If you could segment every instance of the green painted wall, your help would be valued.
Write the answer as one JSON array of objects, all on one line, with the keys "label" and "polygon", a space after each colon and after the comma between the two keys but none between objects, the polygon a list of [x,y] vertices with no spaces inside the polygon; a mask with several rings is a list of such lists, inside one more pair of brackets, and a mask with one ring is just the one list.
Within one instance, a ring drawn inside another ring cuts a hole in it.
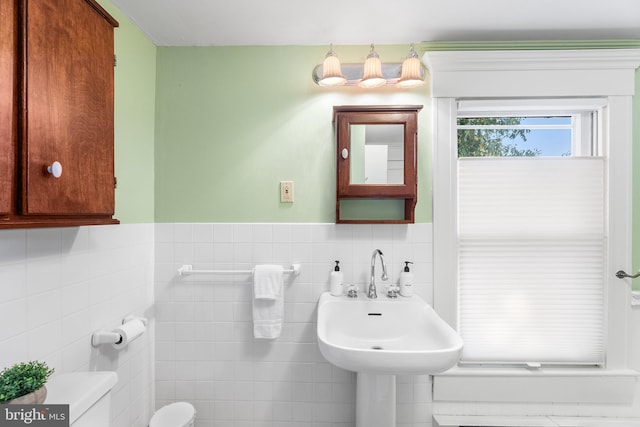
[{"label": "green painted wall", "polygon": [[117,57],[117,66],[115,70],[115,172],[118,182],[116,193],[116,217],[123,223],[151,223],[155,221],[154,208],[154,189],[155,185],[154,170],[154,140],[156,76],[156,47],[135,25],[107,0],[100,0],[100,4],[119,22],[119,27],[115,29],[115,50]]},{"label": "green painted wall", "polygon": [[[315,85],[311,78],[312,67],[322,62],[328,46],[246,47],[159,47],[157,60],[155,198],[156,222],[333,222],[335,218],[335,145],[332,122],[333,106],[352,104],[413,104],[426,105],[419,115],[419,197],[416,216],[418,222],[431,222],[430,146],[427,140],[430,112],[427,87],[403,91],[393,88],[383,88],[372,91],[351,87],[328,89]],[[342,62],[362,62],[368,53],[369,46],[347,46],[334,48]],[[408,46],[381,46],[376,48],[384,62],[401,62],[408,51]],[[279,184],[280,180],[294,180],[294,204],[279,203]]]}]

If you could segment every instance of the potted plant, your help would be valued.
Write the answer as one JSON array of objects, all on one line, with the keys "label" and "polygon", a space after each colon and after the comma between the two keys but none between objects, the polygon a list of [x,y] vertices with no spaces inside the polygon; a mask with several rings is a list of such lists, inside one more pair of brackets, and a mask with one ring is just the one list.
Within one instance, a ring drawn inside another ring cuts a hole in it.
[{"label": "potted plant", "polygon": [[47,393],[45,384],[54,370],[49,368],[46,363],[37,361],[32,361],[24,363],[18,363],[9,368],[3,369],[0,373],[0,404],[8,403],[13,404],[40,404],[44,402]]}]

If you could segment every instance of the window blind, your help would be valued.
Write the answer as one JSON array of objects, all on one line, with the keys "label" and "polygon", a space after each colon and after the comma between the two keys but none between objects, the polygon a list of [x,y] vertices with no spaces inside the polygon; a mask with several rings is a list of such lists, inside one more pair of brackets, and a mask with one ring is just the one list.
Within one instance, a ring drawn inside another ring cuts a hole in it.
[{"label": "window blind", "polygon": [[465,343],[461,363],[481,363],[602,364],[604,360],[604,279],[605,217],[604,160],[598,157],[520,158],[462,158],[458,159],[459,331]]}]

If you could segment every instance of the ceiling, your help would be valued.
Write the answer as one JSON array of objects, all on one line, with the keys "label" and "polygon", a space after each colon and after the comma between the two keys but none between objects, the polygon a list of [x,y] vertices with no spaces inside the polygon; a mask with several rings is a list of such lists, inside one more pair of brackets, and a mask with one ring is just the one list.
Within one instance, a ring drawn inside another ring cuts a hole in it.
[{"label": "ceiling", "polygon": [[580,40],[640,39],[640,0],[346,0],[205,0],[111,0],[115,5],[138,26],[157,46],[288,45],[364,44],[399,44],[427,41],[475,41]]}]

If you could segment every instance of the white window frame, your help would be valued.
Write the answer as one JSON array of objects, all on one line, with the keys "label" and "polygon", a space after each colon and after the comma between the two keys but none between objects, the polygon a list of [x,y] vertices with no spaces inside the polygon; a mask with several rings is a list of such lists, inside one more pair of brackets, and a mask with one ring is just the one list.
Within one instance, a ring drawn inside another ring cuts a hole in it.
[{"label": "white window frame", "polygon": [[[607,101],[603,98],[559,99],[551,99],[517,100],[515,108],[511,105],[515,100],[459,100],[457,104],[457,118],[464,117],[526,117],[571,116],[573,120],[571,124],[553,126],[571,130],[571,157],[603,158],[595,153],[602,152],[603,141],[591,139],[591,117],[601,117]],[[531,367],[535,365],[536,359],[525,359],[519,362],[505,362],[496,353],[496,359],[489,359],[482,362],[475,362],[476,366],[490,364],[512,367],[527,364]],[[541,154],[539,161],[551,161],[555,164],[572,161],[565,157],[547,156]],[[564,361],[563,366],[587,366],[602,365],[602,360],[593,363]],[[506,125],[499,128],[519,129],[536,128],[547,128],[545,124],[532,126],[522,125]],[[459,365],[471,366],[475,363],[464,359],[464,353]],[[520,160],[526,162],[525,158],[519,159],[511,157],[507,162],[514,161],[521,164]],[[604,335],[604,311],[598,318],[603,322],[601,331]],[[472,163],[482,162],[482,158],[477,157],[468,160]],[[459,178],[460,158],[456,165],[456,178]],[[576,294],[573,301],[580,300]],[[607,230],[602,230],[605,234],[601,237],[606,237]],[[458,312],[457,322],[462,314]],[[471,125],[462,128],[475,128]],[[596,128],[603,127],[596,124]],[[600,257],[604,258],[602,251]],[[456,235],[459,240],[461,235]],[[457,125],[458,130],[462,127]],[[491,161],[489,157],[485,160]]]},{"label": "white window frame", "polygon": [[[603,125],[601,118],[607,101],[602,98],[592,98],[564,99],[524,99],[458,100],[458,110],[465,111],[463,117],[533,117],[537,115],[572,116],[572,125],[559,125],[572,129],[572,139],[571,156],[600,156],[603,143],[592,147],[592,143],[602,142],[602,134],[591,135],[599,132]],[[512,128],[527,128],[527,125],[517,125]],[[505,106],[508,102],[510,108],[505,112]],[[544,124],[539,126],[544,128]]]},{"label": "white window frame", "polygon": [[[626,340],[627,336],[627,317],[631,299],[629,283],[615,278],[614,272],[621,269],[628,271],[631,266],[631,195],[632,97],[634,93],[635,70],[640,63],[640,49],[604,49],[600,50],[552,51],[445,51],[427,52],[422,59],[430,72],[433,116],[433,173],[434,309],[456,329],[457,313],[456,181],[457,143],[457,107],[460,100],[495,99],[499,102],[509,99],[524,103],[543,97],[565,102],[568,97],[577,102],[583,97],[602,98],[605,102],[603,113],[605,152],[601,154],[607,157],[608,202],[610,215],[608,220],[609,240],[605,275],[606,328],[606,360],[604,368],[558,369],[542,369],[535,371],[523,369],[490,370],[482,368],[456,368],[434,378],[434,401],[456,401],[460,402],[497,401],[555,402],[600,403],[627,402],[633,399],[637,372],[628,369]],[[559,376],[563,378],[562,392],[552,397]],[[514,387],[528,391],[516,397],[513,392]],[[596,381],[588,388],[586,381]]]}]

